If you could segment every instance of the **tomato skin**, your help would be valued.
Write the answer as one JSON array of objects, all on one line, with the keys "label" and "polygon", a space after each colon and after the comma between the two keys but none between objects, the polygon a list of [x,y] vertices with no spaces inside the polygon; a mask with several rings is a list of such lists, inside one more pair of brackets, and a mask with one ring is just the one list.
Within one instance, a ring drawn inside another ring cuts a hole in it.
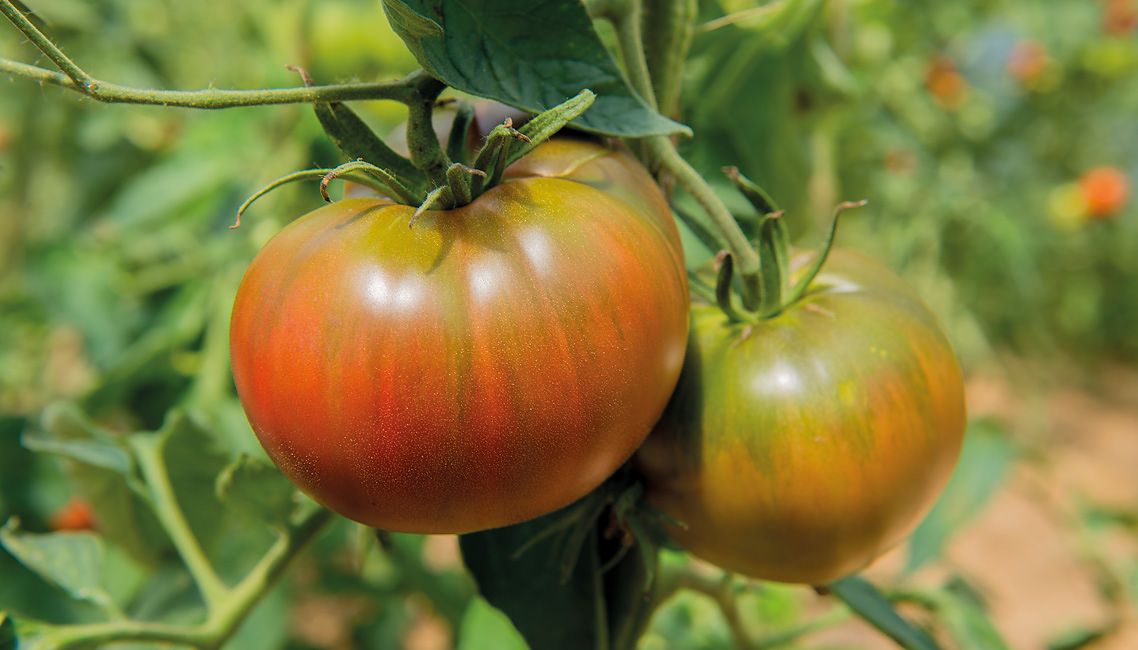
[{"label": "tomato skin", "polygon": [[965,421],[962,374],[952,350],[933,317],[903,282],[883,266],[850,252],[834,250],[807,296],[777,317],[755,324],[749,334],[710,305],[692,305],[692,332],[684,369],[671,404],[637,456],[637,467],[645,478],[649,502],[686,525],[669,529],[674,539],[693,553],[724,568],[762,579],[821,585],[857,571],[912,530],[943,488],[959,455]]},{"label": "tomato skin", "polygon": [[423,533],[467,532],[520,522],[568,504],[594,488],[632,454],[659,417],[677,380],[686,343],[688,295],[679,237],[663,197],[648,174],[633,159],[591,143],[555,140],[544,144],[509,170],[508,179],[463,208],[426,213],[409,229],[412,208],[373,198],[348,199],[312,212],[283,229],[254,259],[237,293],[231,326],[231,350],[237,390],[255,432],[272,459],[301,489],[336,512],[376,528]]}]

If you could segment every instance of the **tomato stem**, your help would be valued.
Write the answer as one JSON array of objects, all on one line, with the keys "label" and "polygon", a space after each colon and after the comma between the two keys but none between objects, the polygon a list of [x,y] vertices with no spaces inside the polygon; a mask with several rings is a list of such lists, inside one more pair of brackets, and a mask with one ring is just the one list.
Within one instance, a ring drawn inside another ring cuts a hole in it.
[{"label": "tomato stem", "polygon": [[[308,103],[323,101],[386,100],[406,102],[408,97],[408,80],[421,73],[414,73],[409,77],[394,81],[325,85],[321,86],[250,90],[208,89],[192,91],[141,89],[94,79],[84,73],[85,82],[80,82],[66,74],[0,57],[0,72],[58,86],[78,92],[100,102],[163,106],[210,110],[254,106]],[[0,0],[0,12],[7,16],[8,0]]]},{"label": "tomato stem", "polygon": [[617,34],[618,48],[623,60],[625,71],[633,88],[653,110],[657,108],[657,100],[644,51],[641,29],[643,12],[641,0],[601,0],[590,3],[589,10],[593,16],[607,19],[613,26]]},{"label": "tomato stem", "polygon": [[706,181],[676,150],[670,139],[665,136],[655,136],[645,139],[646,150],[651,159],[662,169],[674,176],[679,184],[702,206],[709,217],[713,226],[724,241],[733,258],[741,280],[743,303],[747,309],[757,308],[760,291],[760,263],[758,255],[726,206]]},{"label": "tomato stem", "polygon": [[684,65],[691,45],[695,22],[698,15],[698,0],[644,0],[644,8],[642,26],[645,56],[659,111],[666,116],[675,118],[680,112],[681,83]]},{"label": "tomato stem", "polygon": [[436,188],[447,184],[446,171],[452,163],[442,149],[434,129],[432,118],[435,102],[439,95],[446,87],[442,82],[424,73],[412,86],[412,94],[408,106],[407,141],[412,164],[426,175],[432,187]]},{"label": "tomato stem", "polygon": [[153,506],[154,512],[189,571],[209,611],[214,613],[231,592],[213,568],[199,542],[194,535],[176,498],[169,476],[163,454],[168,437],[164,435],[138,434],[129,439],[140,471],[148,489],[147,494]]}]

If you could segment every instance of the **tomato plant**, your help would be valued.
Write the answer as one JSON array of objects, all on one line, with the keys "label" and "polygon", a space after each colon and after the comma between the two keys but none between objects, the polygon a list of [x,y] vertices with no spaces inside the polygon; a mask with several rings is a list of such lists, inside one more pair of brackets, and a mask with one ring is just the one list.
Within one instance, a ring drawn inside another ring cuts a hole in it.
[{"label": "tomato plant", "polygon": [[662,411],[679,373],[687,327],[686,281],[678,235],[662,195],[646,172],[631,157],[583,140],[550,140],[506,171],[505,181],[462,208],[426,213],[409,229],[413,208],[377,199],[348,199],[315,211],[284,229],[258,254],[242,282],[232,313],[231,351],[238,392],[256,433],[274,461],[306,492],[335,511],[375,527],[414,532],[465,532],[515,523],[563,506],[593,489],[636,449]]},{"label": "tomato plant", "polygon": [[[825,584],[855,572],[909,533],[931,506],[946,483],[960,451],[965,421],[962,374],[953,352],[932,315],[907,285],[884,266],[855,253],[838,250],[829,255],[828,245],[811,263],[800,254],[791,276],[805,293],[771,309],[764,318],[740,318],[714,304],[693,304],[691,338],[681,379],[670,405],[636,458],[647,483],[648,500],[680,524],[669,527],[670,534],[686,549],[724,568],[767,580]],[[773,260],[767,270],[777,274],[778,247],[770,246]],[[764,236],[773,239],[775,230],[765,227]]]}]

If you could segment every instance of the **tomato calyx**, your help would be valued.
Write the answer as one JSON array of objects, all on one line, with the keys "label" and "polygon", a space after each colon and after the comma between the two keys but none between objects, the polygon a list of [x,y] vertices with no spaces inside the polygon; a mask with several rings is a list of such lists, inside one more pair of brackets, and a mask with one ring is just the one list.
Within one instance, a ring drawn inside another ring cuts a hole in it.
[{"label": "tomato calyx", "polygon": [[722,170],[761,215],[756,244],[759,253],[760,267],[757,284],[750,292],[740,292],[756,296],[755,304],[736,306],[734,296],[737,282],[734,277],[734,264],[731,255],[723,251],[715,259],[718,268],[714,296],[716,302],[729,321],[735,323],[751,323],[776,317],[803,298],[825,263],[833,246],[840,216],[845,210],[865,206],[867,201],[845,201],[835,207],[827,234],[822,246],[805,272],[791,284],[789,232],[783,218],[785,213],[762,188],[744,176],[734,167],[726,167]]},{"label": "tomato calyx", "polygon": [[[470,144],[476,122],[475,110],[468,103],[459,102],[444,149],[434,128],[433,111],[436,106],[456,102],[451,99],[437,100],[445,85],[421,71],[406,78],[406,97],[401,99],[410,109],[405,138],[408,156],[402,155],[382,140],[349,108],[341,102],[314,103],[316,116],[334,144],[353,160],[333,168],[303,170],[278,178],[254,194],[239,207],[232,229],[240,227],[242,214],[259,198],[283,185],[297,181],[319,179],[321,197],[330,204],[329,183],[338,179],[365,186],[394,202],[417,207],[408,225],[412,226],[424,211],[456,209],[469,204],[502,180],[505,169],[548,139],[590,107],[596,98],[588,88],[566,101],[531,118],[521,128],[514,128],[513,119],[508,116],[488,134],[481,148],[475,154]],[[288,66],[300,75],[307,87],[314,81],[304,68]]]}]

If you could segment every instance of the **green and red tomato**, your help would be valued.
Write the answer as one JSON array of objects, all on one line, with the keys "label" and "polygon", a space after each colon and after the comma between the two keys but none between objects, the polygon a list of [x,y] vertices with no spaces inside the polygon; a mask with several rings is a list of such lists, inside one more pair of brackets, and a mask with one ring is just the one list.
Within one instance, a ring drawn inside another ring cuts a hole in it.
[{"label": "green and red tomato", "polygon": [[834,249],[806,294],[774,317],[750,323],[730,322],[717,306],[697,303],[692,306],[692,333],[681,380],[665,414],[637,456],[637,465],[646,482],[648,501],[682,525],[670,526],[670,535],[689,551],[726,569],[762,579],[821,585],[855,572],[908,534],[930,507],[951,474],[961,446],[965,417],[961,369],[934,317],[902,280],[877,262],[850,252]]},{"label": "green and red tomato", "polygon": [[547,142],[507,170],[504,181],[462,208],[427,212],[408,228],[414,208],[378,198],[350,198],[314,211],[286,227],[255,257],[238,290],[231,325],[231,349],[236,386],[252,427],[272,459],[304,492],[340,514],[377,528],[422,533],[467,532],[518,523],[564,506],[595,488],[635,451],[665,408],[682,365],[688,330],[688,292],[679,237],[665,199],[648,173],[629,156],[588,141],[565,138]]}]

